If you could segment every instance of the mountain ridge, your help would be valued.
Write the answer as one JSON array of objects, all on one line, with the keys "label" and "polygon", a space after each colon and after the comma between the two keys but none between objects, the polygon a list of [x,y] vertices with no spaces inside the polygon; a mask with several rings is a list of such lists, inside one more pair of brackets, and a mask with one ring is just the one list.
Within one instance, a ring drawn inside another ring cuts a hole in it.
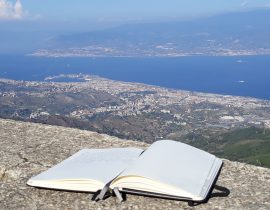
[{"label": "mountain ridge", "polygon": [[45,49],[37,51],[32,55],[41,56],[65,57],[82,56],[80,57],[111,56],[123,56],[130,57],[143,56],[147,57],[156,56],[165,56],[172,57],[194,55],[259,55],[270,54],[270,47],[269,43],[270,31],[270,24],[264,20],[270,19],[270,9],[229,13],[220,15],[183,21],[178,21],[154,23],[141,23],[124,25],[113,28],[94,31],[56,36],[51,41],[52,48]]},{"label": "mountain ridge", "polygon": [[268,21],[264,21],[270,18],[270,8],[265,8],[248,11],[234,12],[205,17],[179,21],[175,20],[168,20],[165,22],[131,23],[117,26],[113,25],[99,28],[93,27],[92,23],[83,22],[78,24],[65,22],[61,23],[51,23],[43,21],[5,22],[0,22],[0,53],[14,53],[33,54],[39,56],[74,56],[84,56],[88,57],[95,56],[171,56],[198,55],[231,55],[270,54],[269,49],[270,26]]}]

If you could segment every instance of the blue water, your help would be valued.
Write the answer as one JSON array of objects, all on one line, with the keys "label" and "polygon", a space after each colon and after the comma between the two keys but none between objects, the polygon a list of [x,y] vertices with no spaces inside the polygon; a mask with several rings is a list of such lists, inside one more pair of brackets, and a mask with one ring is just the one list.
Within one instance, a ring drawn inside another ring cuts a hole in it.
[{"label": "blue water", "polygon": [[45,77],[62,74],[80,73],[98,75],[102,77],[123,81],[137,82],[161,86],[170,88],[204,92],[244,96],[248,96],[266,99],[270,99],[270,56],[217,57],[191,57],[169,58],[46,58],[15,55],[0,55],[0,77],[8,78],[18,80],[33,80],[42,81]]}]

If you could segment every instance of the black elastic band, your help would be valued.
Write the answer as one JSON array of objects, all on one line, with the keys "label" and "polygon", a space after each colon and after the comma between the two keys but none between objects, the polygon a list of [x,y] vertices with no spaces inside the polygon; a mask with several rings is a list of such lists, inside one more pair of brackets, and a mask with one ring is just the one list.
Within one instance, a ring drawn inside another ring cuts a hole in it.
[{"label": "black elastic band", "polygon": [[225,187],[219,186],[220,185],[215,185],[214,188],[215,189],[219,191],[220,192],[214,192],[214,193],[212,192],[210,196],[210,198],[215,197],[226,197],[230,194],[230,190]]}]

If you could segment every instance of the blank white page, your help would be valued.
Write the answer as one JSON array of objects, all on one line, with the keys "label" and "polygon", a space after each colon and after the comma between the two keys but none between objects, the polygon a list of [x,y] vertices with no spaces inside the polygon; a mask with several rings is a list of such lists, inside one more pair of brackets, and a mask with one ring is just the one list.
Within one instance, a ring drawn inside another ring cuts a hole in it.
[{"label": "blank white page", "polygon": [[96,180],[105,184],[106,184],[117,176],[141,154],[143,150],[135,148],[114,148],[110,149],[85,149],[81,150],[65,160],[44,172],[36,176],[31,178],[28,182],[29,185],[35,186],[34,182],[35,183],[54,181],[77,180]]},{"label": "blank white page", "polygon": [[154,143],[129,167],[118,177],[129,176],[138,176],[148,178],[162,183],[171,185],[191,194],[198,199],[204,199],[212,183],[216,176],[219,169],[222,164],[222,161],[213,155],[186,144],[169,140],[162,140]]}]

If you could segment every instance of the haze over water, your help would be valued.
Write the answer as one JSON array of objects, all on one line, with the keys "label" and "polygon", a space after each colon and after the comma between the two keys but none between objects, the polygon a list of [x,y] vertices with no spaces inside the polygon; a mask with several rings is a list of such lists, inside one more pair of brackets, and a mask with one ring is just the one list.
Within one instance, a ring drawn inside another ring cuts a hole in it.
[{"label": "haze over water", "polygon": [[115,80],[133,82],[137,82],[171,88],[202,92],[255,97],[270,100],[270,56],[217,57],[190,57],[168,58],[55,58],[35,57],[15,55],[0,55],[0,77],[18,80],[24,80],[43,81],[45,77],[63,74],[76,74],[81,73],[95,75]]}]

